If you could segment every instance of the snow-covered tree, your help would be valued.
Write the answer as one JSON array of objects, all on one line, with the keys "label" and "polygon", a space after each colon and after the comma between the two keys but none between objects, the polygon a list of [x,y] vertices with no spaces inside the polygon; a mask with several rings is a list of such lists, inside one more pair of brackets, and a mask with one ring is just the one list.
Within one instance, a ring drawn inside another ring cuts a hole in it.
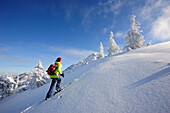
[{"label": "snow-covered tree", "polygon": [[36,67],[34,68],[41,70],[43,70],[44,69],[42,65],[42,62],[39,60]]},{"label": "snow-covered tree", "polygon": [[120,49],[113,38],[111,37],[114,37],[112,30],[110,33],[109,44],[108,55],[112,55],[116,53],[120,52]]},{"label": "snow-covered tree", "polygon": [[151,41],[150,41],[145,45],[147,46],[151,46]]},{"label": "snow-covered tree", "polygon": [[33,72],[31,78],[32,76],[31,83],[30,81],[31,88],[34,88],[39,87],[46,83],[45,79],[43,78],[42,74],[37,71],[35,71]]},{"label": "snow-covered tree", "polygon": [[135,17],[137,16],[133,15],[132,15],[130,19],[131,25],[130,23],[130,28],[128,32],[126,37],[125,38],[126,44],[123,50],[126,50],[139,48],[145,46],[143,43],[144,41],[144,37],[139,33],[144,31],[138,29],[141,27],[139,27],[140,23],[135,21]]},{"label": "snow-covered tree", "polygon": [[47,83],[46,79],[47,81],[49,78],[49,76],[43,71],[44,69],[42,65],[42,62],[39,60],[37,64],[37,66],[36,66],[34,71],[32,71],[31,75],[30,84],[31,88],[34,88],[42,86],[42,85]]},{"label": "snow-covered tree", "polygon": [[0,77],[0,100],[6,97],[11,95],[13,92],[12,93],[14,86],[15,82],[12,77],[6,76],[2,77]]},{"label": "snow-covered tree", "polygon": [[14,89],[18,88],[19,82],[19,76],[16,76],[16,81],[15,79],[16,85],[15,83]]},{"label": "snow-covered tree", "polygon": [[99,53],[99,58],[104,58],[104,51],[102,43],[100,41]]}]

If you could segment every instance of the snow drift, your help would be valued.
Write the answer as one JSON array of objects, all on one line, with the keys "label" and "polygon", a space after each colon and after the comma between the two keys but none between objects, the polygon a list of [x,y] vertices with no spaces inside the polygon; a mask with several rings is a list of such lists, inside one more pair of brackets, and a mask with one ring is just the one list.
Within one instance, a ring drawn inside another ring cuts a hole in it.
[{"label": "snow drift", "polygon": [[[0,108],[3,113],[11,112],[8,108],[11,108],[13,113],[22,111],[24,112],[35,113],[39,112],[44,113],[84,113],[88,112],[103,113],[103,112],[108,113],[168,113],[170,110],[170,60],[170,41],[165,43],[158,44],[146,48],[142,48],[109,56],[105,58],[90,62],[86,65],[79,65],[67,72],[65,72],[64,85],[72,81],[72,85],[65,89],[62,93],[63,97],[58,99],[58,95],[54,96],[53,98],[38,105],[34,104],[43,100],[46,93],[50,84],[41,87],[35,90],[31,90],[23,92],[25,94],[15,95],[14,97],[6,98],[0,102]],[[22,107],[15,110],[18,103],[23,103]],[[28,99],[30,101],[23,101]],[[13,104],[9,103],[13,101]],[[4,106],[7,105],[8,107]]]}]

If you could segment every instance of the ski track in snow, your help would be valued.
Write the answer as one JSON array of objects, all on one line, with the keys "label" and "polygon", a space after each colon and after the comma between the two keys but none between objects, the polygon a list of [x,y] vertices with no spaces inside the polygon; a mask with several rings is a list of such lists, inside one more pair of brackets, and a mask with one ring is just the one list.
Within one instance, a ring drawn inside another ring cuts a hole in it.
[{"label": "ski track in snow", "polygon": [[[44,96],[48,90],[50,84],[42,87],[35,91],[26,91],[22,93],[8,98],[3,100],[0,104],[0,110],[4,113],[9,113],[8,108],[15,109],[15,104],[21,102],[26,103],[23,98],[27,98],[31,100],[34,99],[36,100],[29,105],[16,110],[10,110],[14,113],[22,112],[27,113],[35,113],[39,112],[44,113],[88,113],[86,112],[93,113],[145,113],[169,113],[170,109],[170,45],[170,41],[165,43],[158,44],[150,47],[137,49],[132,51],[126,52],[121,53],[98,60],[91,62],[87,65],[81,65],[73,69],[71,73],[65,73],[64,84],[72,82],[71,86],[62,92],[63,97],[58,100],[58,96],[55,96],[49,100],[37,105],[36,103],[41,101]],[[42,97],[38,99],[38,97]],[[9,104],[9,106],[6,105]]]}]

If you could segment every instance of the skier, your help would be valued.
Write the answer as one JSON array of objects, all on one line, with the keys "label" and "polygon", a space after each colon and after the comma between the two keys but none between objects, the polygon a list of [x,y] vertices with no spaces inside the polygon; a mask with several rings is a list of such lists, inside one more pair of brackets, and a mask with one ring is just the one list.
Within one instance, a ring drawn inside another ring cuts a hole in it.
[{"label": "skier", "polygon": [[[59,92],[63,89],[60,88],[61,78],[60,77],[61,75],[64,79],[64,72],[63,74],[61,70],[62,64],[61,63],[62,59],[59,57],[58,57],[55,62],[56,65],[57,63],[57,67],[56,67],[53,75],[50,75],[50,77],[52,80],[50,88],[46,96],[45,100],[48,100],[52,95],[53,89],[55,85],[56,84],[55,91],[55,93]],[[57,82],[57,85],[56,83]]]}]

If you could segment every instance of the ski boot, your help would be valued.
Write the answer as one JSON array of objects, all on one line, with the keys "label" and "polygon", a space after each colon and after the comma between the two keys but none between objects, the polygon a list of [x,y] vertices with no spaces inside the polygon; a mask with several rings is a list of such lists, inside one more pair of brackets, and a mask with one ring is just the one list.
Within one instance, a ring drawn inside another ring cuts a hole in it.
[{"label": "ski boot", "polygon": [[55,91],[54,95],[58,93],[62,90],[64,89],[61,88],[57,88]]}]

